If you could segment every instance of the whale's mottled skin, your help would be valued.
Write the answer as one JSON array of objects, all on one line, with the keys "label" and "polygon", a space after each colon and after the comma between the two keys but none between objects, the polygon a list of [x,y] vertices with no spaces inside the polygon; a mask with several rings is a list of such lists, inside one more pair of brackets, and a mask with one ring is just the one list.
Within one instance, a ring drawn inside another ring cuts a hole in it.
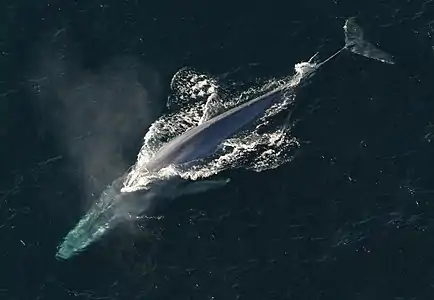
[{"label": "whale's mottled skin", "polygon": [[184,133],[164,145],[150,160],[146,165],[147,170],[154,172],[171,164],[176,165],[182,164],[205,158],[214,153],[220,144],[226,139],[232,136],[242,128],[263,115],[266,110],[276,101],[280,99],[285,88],[279,88],[268,93],[229,110],[208,120],[197,126],[188,130]]}]

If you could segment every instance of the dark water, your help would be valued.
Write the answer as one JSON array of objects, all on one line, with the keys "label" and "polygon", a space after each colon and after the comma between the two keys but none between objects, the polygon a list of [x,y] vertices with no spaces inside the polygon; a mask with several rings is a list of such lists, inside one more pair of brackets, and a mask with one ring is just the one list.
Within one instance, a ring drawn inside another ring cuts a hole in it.
[{"label": "dark water", "polygon": [[[9,1],[1,3],[0,67],[0,122],[2,170],[0,185],[0,299],[371,299],[432,299],[434,295],[434,178],[433,172],[434,98],[434,4],[430,1],[286,1],[277,2],[137,1]],[[368,37],[397,59],[394,67],[345,53],[320,71],[298,95],[299,106],[293,117],[299,120],[293,134],[305,142],[294,162],[260,174],[239,170],[222,174],[232,178],[232,184],[218,191],[178,199],[167,209],[164,219],[149,224],[160,236],[143,237],[144,233],[121,229],[73,261],[61,262],[55,260],[56,246],[104,186],[134,161],[147,127],[163,111],[171,76],[182,66],[189,66],[211,74],[218,74],[254,63],[261,67],[251,72],[267,77],[291,73],[294,63],[305,60],[318,51],[325,56],[343,45],[342,23],[348,16],[357,16]]]}]

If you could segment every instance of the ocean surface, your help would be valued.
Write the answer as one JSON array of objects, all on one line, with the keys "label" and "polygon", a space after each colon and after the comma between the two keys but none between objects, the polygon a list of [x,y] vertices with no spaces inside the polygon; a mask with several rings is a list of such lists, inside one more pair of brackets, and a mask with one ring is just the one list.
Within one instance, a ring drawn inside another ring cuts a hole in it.
[{"label": "ocean surface", "polygon": [[[380,300],[434,299],[434,1],[369,0],[248,1],[52,1],[4,0],[0,5],[0,300],[189,299],[225,300],[238,299]],[[293,74],[294,63],[306,61],[318,51],[323,59],[344,45],[342,24],[350,16],[356,16],[368,39],[395,57],[396,65],[384,64],[345,52],[322,68],[297,95],[292,134],[300,140],[300,149],[292,161],[272,170],[257,172],[242,169],[225,171],[220,177],[232,178],[230,184],[218,190],[178,198],[166,208],[163,219],[149,221],[151,232],[137,228],[120,228],[75,258],[64,262],[55,259],[56,247],[106,185],[134,163],[147,129],[166,109],[165,103],[170,93],[170,79],[184,65],[213,76],[241,69],[237,76],[246,81]]]}]

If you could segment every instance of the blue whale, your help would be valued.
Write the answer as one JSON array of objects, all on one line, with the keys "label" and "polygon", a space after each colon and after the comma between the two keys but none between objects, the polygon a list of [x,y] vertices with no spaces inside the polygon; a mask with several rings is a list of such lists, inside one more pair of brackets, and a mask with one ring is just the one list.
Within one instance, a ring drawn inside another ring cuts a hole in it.
[{"label": "blue whale", "polygon": [[[227,183],[229,180],[211,180],[187,181],[178,176],[157,180],[151,184],[149,189],[136,192],[121,192],[127,173],[113,181],[102,193],[99,199],[89,210],[86,214],[68,234],[59,246],[56,255],[56,259],[67,259],[79,253],[120,223],[130,220],[153,216],[162,202],[161,199],[172,199],[184,194],[198,193],[213,188],[217,188]],[[281,100],[285,93],[298,86],[300,82],[291,82],[206,120],[163,145],[145,165],[146,172],[155,173],[169,166],[191,165],[211,156],[223,142],[262,116],[275,103]],[[392,57],[363,39],[363,32],[355,22],[355,18],[348,18],[345,23],[345,46],[325,60],[319,63],[311,63],[312,58],[309,62],[296,65],[297,75],[301,81],[311,77],[320,67],[346,49],[353,53],[386,63],[393,64]]]}]

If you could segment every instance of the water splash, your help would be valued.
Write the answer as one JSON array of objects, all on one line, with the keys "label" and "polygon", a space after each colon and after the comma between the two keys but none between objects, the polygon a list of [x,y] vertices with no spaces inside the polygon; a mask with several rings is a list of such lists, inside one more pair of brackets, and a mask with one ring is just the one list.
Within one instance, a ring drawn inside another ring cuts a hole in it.
[{"label": "water splash", "polygon": [[[228,94],[226,86],[235,83],[222,81],[205,74],[200,74],[195,69],[183,68],[174,75],[171,85],[173,94],[169,98],[167,106],[172,112],[161,117],[152,124],[146,135],[136,163],[130,170],[122,190],[124,192],[130,192],[148,188],[153,181],[177,175],[184,179],[193,180],[209,177],[227,169],[244,168],[259,172],[277,167],[292,159],[291,151],[299,147],[297,139],[291,135],[286,124],[271,125],[272,120],[281,112],[289,109],[295,100],[296,89],[304,79],[311,76],[316,69],[317,64],[309,61],[295,64],[295,75],[261,81],[252,85],[245,91],[233,91]],[[264,116],[259,119],[249,128],[224,141],[217,153],[202,163],[183,169],[172,166],[163,169],[156,173],[147,172],[145,166],[150,159],[166,142],[193,127],[223,111],[238,105],[272,90],[285,86],[290,87],[282,100],[276,103],[265,112]]]}]

